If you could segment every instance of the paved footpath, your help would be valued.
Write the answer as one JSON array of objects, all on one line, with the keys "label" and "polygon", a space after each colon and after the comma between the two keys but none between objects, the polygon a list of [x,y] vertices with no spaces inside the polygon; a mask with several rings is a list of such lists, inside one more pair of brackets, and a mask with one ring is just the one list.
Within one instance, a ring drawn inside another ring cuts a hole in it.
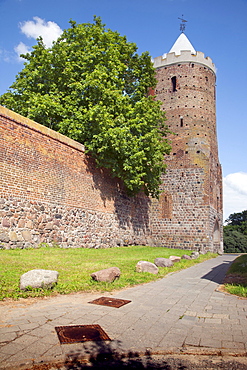
[{"label": "paved footpath", "polygon": [[[51,361],[63,361],[70,356],[75,355],[80,356],[107,351],[116,351],[120,353],[134,352],[143,353],[148,349],[153,353],[174,353],[180,351],[187,353],[198,351],[207,351],[213,353],[226,352],[245,356],[247,351],[247,300],[221,292],[218,289],[231,262],[235,259],[237,255],[223,255],[170,275],[158,281],[112,293],[107,293],[103,295],[132,301],[120,308],[102,306],[88,303],[102,294],[76,294],[43,299],[14,302],[0,302],[0,369],[17,369],[20,364],[28,365]],[[73,344],[60,344],[54,327],[70,325],[85,325],[87,324],[99,324],[112,340],[99,342],[89,342]]]}]

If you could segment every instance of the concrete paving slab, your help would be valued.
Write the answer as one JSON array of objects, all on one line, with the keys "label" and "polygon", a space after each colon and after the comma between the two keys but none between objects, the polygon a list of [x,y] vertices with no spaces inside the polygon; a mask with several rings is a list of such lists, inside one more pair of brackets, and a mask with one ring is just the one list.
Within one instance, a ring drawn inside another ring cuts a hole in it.
[{"label": "concrete paving slab", "polygon": [[2,345],[6,343],[10,342],[17,338],[17,333],[15,332],[5,332],[5,333],[1,331],[0,334],[0,341]]}]

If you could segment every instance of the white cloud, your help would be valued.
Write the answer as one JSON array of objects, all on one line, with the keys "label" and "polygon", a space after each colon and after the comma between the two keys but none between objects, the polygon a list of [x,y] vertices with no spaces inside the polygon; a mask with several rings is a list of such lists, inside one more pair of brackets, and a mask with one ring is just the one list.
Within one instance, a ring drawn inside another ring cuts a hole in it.
[{"label": "white cloud", "polygon": [[25,54],[30,52],[30,48],[22,42],[20,42],[14,49],[18,56],[20,61],[23,61],[23,58],[20,57],[20,54]]},{"label": "white cloud", "polygon": [[54,22],[50,21],[46,22],[45,20],[40,18],[36,16],[35,18],[34,16],[32,21],[26,21],[20,24],[20,28],[23,34],[24,33],[28,38],[32,38],[36,39],[40,36],[42,36],[44,42],[47,47],[51,47],[53,41],[57,40],[57,38],[61,35],[62,31],[62,29]]},{"label": "white cloud", "polygon": [[227,185],[234,190],[244,195],[247,195],[247,173],[241,172],[237,172],[239,173],[233,173],[226,176],[224,180]]},{"label": "white cloud", "polygon": [[238,173],[233,173],[226,176],[223,181],[223,193],[224,215],[224,220],[232,213],[242,212],[243,210],[247,210],[247,173],[243,172],[236,172]]}]

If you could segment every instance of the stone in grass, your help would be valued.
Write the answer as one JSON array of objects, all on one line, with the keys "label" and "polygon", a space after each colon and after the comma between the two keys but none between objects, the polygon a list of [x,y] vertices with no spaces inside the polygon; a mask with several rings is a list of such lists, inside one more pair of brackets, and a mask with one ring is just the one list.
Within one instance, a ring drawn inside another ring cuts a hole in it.
[{"label": "stone in grass", "polygon": [[91,274],[92,279],[99,282],[112,282],[116,279],[120,277],[121,273],[120,269],[117,267],[111,267],[109,268],[97,271]]},{"label": "stone in grass", "polygon": [[191,258],[192,259],[197,259],[199,257],[200,253],[196,251],[194,251],[193,253],[192,251]]},{"label": "stone in grass", "polygon": [[182,255],[181,259],[191,260],[192,259],[191,256],[185,254],[183,255]]},{"label": "stone in grass", "polygon": [[173,263],[180,262],[181,258],[182,257],[174,256],[170,256],[169,258]]},{"label": "stone in grass", "polygon": [[136,272],[148,272],[154,274],[158,274],[158,267],[154,264],[150,262],[146,261],[139,261],[136,266]]},{"label": "stone in grass", "polygon": [[33,288],[52,288],[57,282],[59,273],[56,271],[40,269],[35,269],[27,272],[22,275],[20,279],[20,290],[24,290],[30,287]]},{"label": "stone in grass", "polygon": [[172,267],[173,265],[173,263],[171,259],[167,258],[156,258],[154,262],[156,266],[161,267]]}]

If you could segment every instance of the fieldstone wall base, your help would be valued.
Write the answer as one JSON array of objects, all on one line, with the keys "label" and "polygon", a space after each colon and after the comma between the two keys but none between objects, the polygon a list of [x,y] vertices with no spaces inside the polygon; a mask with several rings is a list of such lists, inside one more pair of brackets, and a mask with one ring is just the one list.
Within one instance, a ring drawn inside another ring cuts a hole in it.
[{"label": "fieldstone wall base", "polygon": [[131,213],[128,209],[131,200],[119,196],[119,202],[115,209],[120,212],[116,215],[115,213],[84,209],[58,204],[52,204],[11,197],[12,198],[0,198],[0,249],[14,249],[37,248],[41,246],[47,246],[51,247],[58,246],[62,248],[103,248],[133,245],[151,245],[150,231],[147,211],[143,210],[140,215],[131,218]]}]

